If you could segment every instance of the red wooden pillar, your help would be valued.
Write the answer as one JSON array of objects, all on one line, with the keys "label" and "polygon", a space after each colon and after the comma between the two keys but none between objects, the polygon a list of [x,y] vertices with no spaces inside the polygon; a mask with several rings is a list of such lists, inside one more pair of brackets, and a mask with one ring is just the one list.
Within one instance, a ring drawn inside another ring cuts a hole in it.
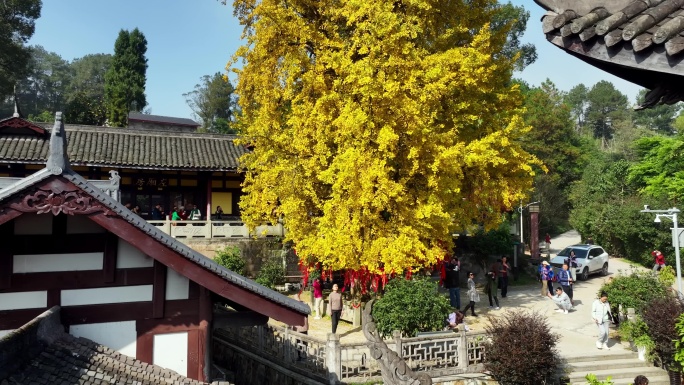
[{"label": "red wooden pillar", "polygon": [[529,206],[530,216],[530,249],[532,258],[536,258],[539,253],[539,204],[533,204]]}]

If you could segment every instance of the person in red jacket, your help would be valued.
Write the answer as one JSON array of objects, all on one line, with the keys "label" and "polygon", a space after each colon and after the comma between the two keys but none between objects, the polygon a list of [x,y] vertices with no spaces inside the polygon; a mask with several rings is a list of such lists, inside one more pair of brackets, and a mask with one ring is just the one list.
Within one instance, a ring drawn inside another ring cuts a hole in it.
[{"label": "person in red jacket", "polygon": [[654,250],[651,254],[654,258],[655,259],[655,263],[653,267],[653,271],[656,272],[660,271],[665,265],[665,259],[663,253],[658,250]]}]

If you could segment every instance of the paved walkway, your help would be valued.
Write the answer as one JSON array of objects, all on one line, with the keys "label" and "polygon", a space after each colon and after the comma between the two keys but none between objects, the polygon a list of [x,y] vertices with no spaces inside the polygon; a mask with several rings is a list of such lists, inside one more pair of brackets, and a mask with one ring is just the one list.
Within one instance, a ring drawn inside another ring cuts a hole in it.
[{"label": "paved walkway", "polygon": [[[580,355],[589,351],[596,351],[594,343],[599,333],[591,318],[591,306],[601,286],[607,277],[593,275],[586,281],[580,281],[574,287],[575,309],[568,314],[555,313],[556,307],[552,300],[547,297],[542,297],[540,293],[541,285],[517,286],[510,287],[507,298],[499,298],[501,306],[500,310],[489,309],[487,296],[481,294],[481,300],[477,305],[478,318],[469,316],[465,319],[472,331],[480,331],[484,330],[488,317],[495,317],[513,309],[525,309],[538,312],[547,316],[552,329],[560,334],[561,338],[557,346],[561,354],[566,357]],[[360,327],[354,328],[348,323],[341,322],[338,328],[342,343],[366,342]],[[555,254],[563,248],[580,242],[580,235],[575,231],[569,231],[551,240],[551,255]],[[316,320],[311,315],[309,319],[310,327],[308,335],[324,340],[330,331],[330,317]],[[609,261],[609,277],[616,274],[621,270],[630,270],[633,266],[620,259],[612,258]],[[614,346],[610,351],[616,353],[624,350],[611,339],[610,346]]]}]

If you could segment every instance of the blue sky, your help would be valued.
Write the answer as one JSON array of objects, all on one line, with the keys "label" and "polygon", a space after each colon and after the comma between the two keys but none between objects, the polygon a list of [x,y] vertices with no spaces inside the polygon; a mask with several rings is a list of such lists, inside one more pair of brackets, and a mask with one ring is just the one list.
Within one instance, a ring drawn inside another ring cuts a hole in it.
[{"label": "blue sky", "polygon": [[[226,63],[239,46],[242,28],[232,14],[231,0],[226,7],[216,0],[43,0],[42,14],[36,23],[36,31],[29,44],[41,45],[47,50],[58,54],[67,61],[94,53],[113,53],[114,42],[120,30],[139,28],[148,40],[148,65],[146,90],[148,106],[153,114],[192,118],[192,113],[181,94],[192,90],[202,76],[225,70]],[[546,41],[541,31],[541,17],[545,11],[531,0],[511,0],[513,4],[525,6],[531,14],[524,40],[537,46],[538,60],[516,76],[535,86],[549,78],[562,90],[566,91],[580,83],[590,86],[601,80],[609,80],[634,103],[639,87],[594,68],[567,54]]]}]

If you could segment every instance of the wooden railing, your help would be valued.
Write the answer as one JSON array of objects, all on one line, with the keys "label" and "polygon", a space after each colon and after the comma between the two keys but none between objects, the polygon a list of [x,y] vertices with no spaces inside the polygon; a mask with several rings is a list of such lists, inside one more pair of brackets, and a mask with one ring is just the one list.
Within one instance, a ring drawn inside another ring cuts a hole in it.
[{"label": "wooden railing", "polygon": [[244,222],[237,220],[190,220],[182,221],[160,220],[150,220],[148,222],[167,234],[175,238],[202,238],[206,239],[221,238],[240,238],[263,237],[281,237],[285,234],[283,225],[279,223],[277,224],[267,224],[256,227],[255,231],[250,232],[247,226]]}]

